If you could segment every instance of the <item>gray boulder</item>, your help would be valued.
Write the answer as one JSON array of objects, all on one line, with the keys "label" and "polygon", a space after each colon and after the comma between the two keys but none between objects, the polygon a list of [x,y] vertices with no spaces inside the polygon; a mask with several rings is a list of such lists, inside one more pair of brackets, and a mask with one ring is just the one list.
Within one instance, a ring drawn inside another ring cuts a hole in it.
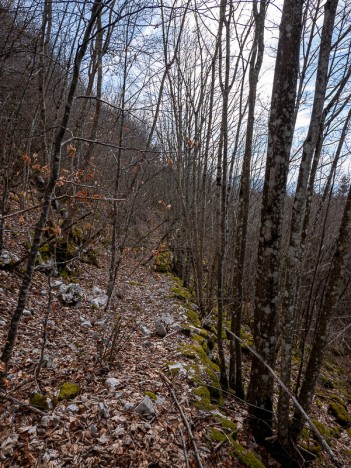
[{"label": "gray boulder", "polygon": [[162,338],[163,338],[167,335],[167,331],[165,326],[163,322],[159,319],[158,318],[155,322],[155,331],[156,335]]},{"label": "gray boulder", "polygon": [[147,395],[146,395],[142,402],[135,408],[135,412],[139,414],[141,416],[145,416],[150,417],[155,415],[155,411],[151,398]]},{"label": "gray boulder", "polygon": [[151,335],[151,331],[143,324],[140,324],[139,327],[141,331],[144,335],[149,336]]},{"label": "gray boulder", "polygon": [[63,288],[64,285],[61,285],[60,289],[61,293],[60,298],[63,304],[65,305],[72,306],[76,305],[82,301],[83,297],[83,289],[77,284],[72,283],[67,286],[68,287]]},{"label": "gray boulder", "polygon": [[0,257],[0,265],[7,265],[13,262],[15,262],[19,260],[19,259],[16,255],[12,253],[7,251],[8,250],[3,250],[3,251]]},{"label": "gray boulder", "polygon": [[98,411],[100,418],[109,418],[110,416],[109,408],[108,407],[105,403],[101,402],[99,402],[98,405]]}]

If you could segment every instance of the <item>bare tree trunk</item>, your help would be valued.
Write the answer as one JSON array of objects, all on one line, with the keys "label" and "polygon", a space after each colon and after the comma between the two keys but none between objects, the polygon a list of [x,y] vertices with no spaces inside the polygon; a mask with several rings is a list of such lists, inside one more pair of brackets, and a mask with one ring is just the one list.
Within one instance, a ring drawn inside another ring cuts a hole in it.
[{"label": "bare tree trunk", "polygon": [[[324,297],[322,308],[318,318],[314,342],[307,366],[304,379],[301,390],[299,394],[299,402],[306,412],[309,410],[313,397],[316,384],[320,371],[327,346],[329,334],[330,325],[335,313],[345,280],[346,268],[350,250],[351,228],[351,186],[350,186],[346,203],[339,231],[336,250],[332,260],[330,271]],[[291,430],[293,440],[296,440],[300,433],[303,426],[303,422],[301,416],[295,412]]]},{"label": "bare tree trunk", "polygon": [[91,12],[90,18],[87,24],[82,42],[76,53],[74,67],[70,86],[61,123],[54,142],[54,151],[51,166],[51,175],[45,192],[43,205],[40,217],[35,227],[34,237],[30,253],[28,259],[27,266],[19,294],[17,306],[11,320],[6,342],[2,353],[1,360],[5,364],[5,368],[8,369],[9,364],[15,344],[19,324],[27,299],[42,235],[47,220],[52,198],[59,175],[61,159],[61,153],[63,141],[71,112],[75,92],[78,82],[81,64],[90,40],[90,35],[97,16],[103,7],[102,0],[96,0],[93,5]]},{"label": "bare tree trunk", "polygon": [[[299,63],[299,51],[301,34],[302,0],[284,0],[272,95],[271,110],[269,122],[269,137],[261,216],[261,222],[256,283],[254,330],[254,341],[256,350],[271,367],[275,367],[277,334],[276,325],[279,291],[280,244],[281,238],[283,212],[290,153],[294,129],[294,122],[296,91]],[[264,365],[253,356],[248,398],[250,404],[249,411],[255,436],[262,440],[271,435],[272,427],[273,392],[273,378]]]},{"label": "bare tree trunk", "polygon": [[[310,173],[312,159],[318,139],[318,133],[322,116],[328,79],[328,68],[334,24],[338,0],[328,0],[325,5],[324,21],[320,46],[320,51],[316,79],[316,86],[309,130],[304,143],[292,215],[287,263],[287,273],[283,301],[283,317],[281,329],[282,334],[281,351],[281,380],[290,390],[291,376],[291,361],[294,326],[295,325],[298,263],[298,258],[300,251],[303,214],[306,207],[308,178]],[[289,447],[289,407],[290,399],[288,394],[280,389],[278,408],[278,436],[280,441],[285,447]]]},{"label": "bare tree trunk", "polygon": [[[243,160],[241,177],[240,181],[238,214],[234,256],[234,298],[233,311],[231,319],[231,330],[240,337],[243,306],[243,291],[244,271],[247,237],[249,206],[250,184],[250,173],[252,150],[252,145],[255,119],[254,114],[256,101],[257,87],[258,80],[263,58],[264,46],[264,28],[266,8],[266,0],[260,0],[260,11],[258,11],[257,4],[257,0],[253,1],[253,15],[255,23],[255,30],[253,46],[251,54],[249,77],[248,116],[246,131],[245,151]],[[231,342],[230,371],[229,381],[231,387],[235,389],[237,396],[243,399],[244,393],[242,375],[242,365],[241,346],[239,341]]]}]

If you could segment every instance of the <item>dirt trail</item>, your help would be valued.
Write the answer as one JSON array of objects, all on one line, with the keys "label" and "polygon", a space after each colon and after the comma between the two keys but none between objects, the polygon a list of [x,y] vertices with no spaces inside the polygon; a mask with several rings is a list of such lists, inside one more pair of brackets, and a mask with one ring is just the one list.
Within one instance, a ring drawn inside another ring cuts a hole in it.
[{"label": "dirt trail", "polygon": [[[104,289],[105,271],[86,268],[78,280],[85,293],[85,298],[78,307],[64,307],[58,299],[59,288],[53,290],[54,299],[49,318],[48,339],[45,353],[46,367],[42,369],[38,381],[32,377],[39,357],[42,337],[42,324],[47,304],[47,287],[45,275],[36,274],[28,306],[31,315],[23,317],[8,382],[8,394],[27,403],[32,391],[38,391],[52,398],[57,396],[60,385],[65,381],[80,385],[80,394],[72,401],[60,401],[54,409],[47,411],[44,417],[6,400],[0,402],[1,455],[3,466],[48,466],[53,467],[70,466],[153,467],[197,466],[190,438],[179,411],[160,373],[166,371],[168,362],[180,360],[178,350],[181,342],[191,340],[173,329],[163,338],[156,336],[154,323],[156,316],[168,313],[179,323],[183,320],[182,308],[170,295],[173,282],[169,276],[156,274],[149,268],[141,267],[132,259],[127,261],[122,269],[116,311],[122,318],[122,345],[117,350],[115,364],[109,367],[99,365],[96,360],[97,340],[101,336],[103,311],[94,309],[87,299],[94,285]],[[204,466],[212,466],[213,454],[205,434],[207,416],[199,413],[194,406],[194,396],[186,376],[179,374],[173,383],[178,400],[189,420],[197,442],[199,454]],[[2,271],[0,277],[2,288],[0,292],[0,315],[8,324],[15,302],[20,280]],[[143,418],[133,410],[145,397],[147,391],[153,399],[156,395],[158,400],[153,402],[155,417]],[[116,378],[119,383],[112,392],[106,382],[108,378]],[[2,327],[1,347],[5,337],[6,327]],[[81,326],[84,319],[91,323],[91,327]],[[233,462],[229,463],[216,466],[234,466]],[[150,337],[144,326],[152,333]]]}]

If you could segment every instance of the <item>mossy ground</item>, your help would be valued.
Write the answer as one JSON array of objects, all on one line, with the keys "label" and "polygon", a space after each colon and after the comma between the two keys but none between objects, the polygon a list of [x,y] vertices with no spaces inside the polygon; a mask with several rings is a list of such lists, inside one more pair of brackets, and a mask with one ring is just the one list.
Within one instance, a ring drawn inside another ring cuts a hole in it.
[{"label": "mossy ground", "polygon": [[235,457],[239,459],[241,463],[245,464],[248,468],[265,468],[265,466],[257,457],[254,452],[250,451],[245,448],[240,444],[234,440],[233,445],[234,446],[232,452]]},{"label": "mossy ground", "polygon": [[334,416],[337,423],[346,428],[351,426],[351,417],[347,410],[346,406],[340,402],[339,402],[334,401],[329,404],[328,411]]},{"label": "mossy ground", "polygon": [[192,297],[190,292],[187,288],[176,286],[171,289],[171,298],[175,298],[181,301],[186,303],[186,302],[191,300]]}]

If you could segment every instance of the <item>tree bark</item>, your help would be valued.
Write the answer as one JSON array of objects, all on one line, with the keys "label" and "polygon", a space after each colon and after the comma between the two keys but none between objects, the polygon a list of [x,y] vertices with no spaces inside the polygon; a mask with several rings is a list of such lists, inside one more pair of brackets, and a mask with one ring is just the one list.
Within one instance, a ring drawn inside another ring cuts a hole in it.
[{"label": "tree bark", "polygon": [[[328,342],[330,324],[335,314],[345,278],[347,263],[349,257],[351,233],[351,186],[350,186],[346,203],[344,210],[339,232],[336,249],[332,261],[322,307],[316,328],[315,338],[307,366],[303,383],[298,398],[299,402],[306,412],[309,410],[313,397],[316,384],[320,371]],[[300,433],[303,426],[303,421],[300,415],[295,412],[291,430],[292,440],[296,440]]]},{"label": "tree bark", "polygon": [[[299,65],[299,51],[301,34],[302,0],[284,0],[274,79],[269,124],[269,137],[261,216],[261,221],[256,286],[254,329],[254,342],[256,350],[270,367],[275,368],[277,335],[276,324],[279,295],[279,283],[280,247],[283,212],[290,153],[294,129],[294,122],[296,91]],[[273,387],[273,380],[272,376],[265,366],[253,356],[248,397],[251,422],[255,436],[262,440],[271,435],[272,431]]]},{"label": "tree bark", "polygon": [[[292,346],[296,312],[296,304],[298,264],[301,242],[301,233],[303,222],[303,214],[306,207],[308,178],[310,173],[313,154],[317,144],[328,81],[328,66],[332,40],[332,36],[336,14],[338,0],[328,0],[325,5],[324,20],[321,39],[313,107],[308,133],[304,143],[292,215],[287,261],[287,273],[282,305],[283,309],[281,353],[281,380],[290,390],[291,378],[291,366]],[[280,389],[278,408],[278,436],[280,441],[285,447],[289,447],[289,395],[284,391]]]},{"label": "tree bark", "polygon": [[[250,174],[252,151],[252,147],[255,119],[254,114],[256,102],[257,87],[259,75],[262,63],[264,50],[264,30],[266,7],[266,0],[260,0],[260,11],[258,11],[257,4],[257,0],[253,1],[253,15],[255,23],[255,29],[253,47],[251,55],[249,77],[248,116],[247,120],[245,150],[242,166],[239,194],[239,202],[234,257],[234,308],[231,319],[231,330],[239,336],[241,328],[243,305],[243,294],[244,266],[246,250],[249,206],[250,184]],[[239,342],[231,343],[230,370],[229,382],[231,387],[234,388],[238,397],[243,398],[244,396],[242,373],[242,365],[241,346]]]}]

